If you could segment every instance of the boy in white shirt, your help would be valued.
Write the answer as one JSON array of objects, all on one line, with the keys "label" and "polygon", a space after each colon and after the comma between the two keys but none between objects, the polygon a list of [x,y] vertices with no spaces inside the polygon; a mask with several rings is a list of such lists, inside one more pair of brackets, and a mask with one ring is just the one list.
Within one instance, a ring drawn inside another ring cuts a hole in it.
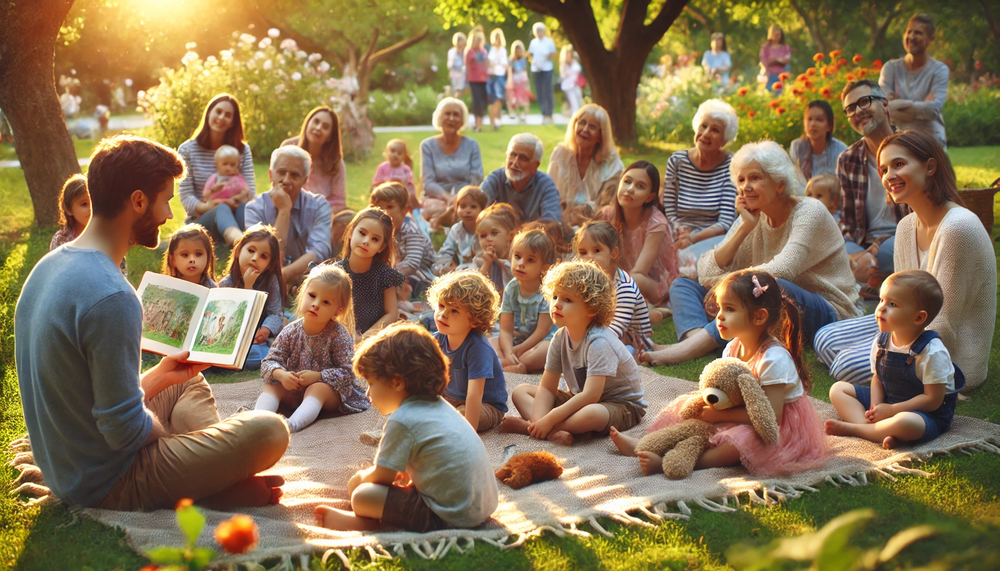
[{"label": "boy in white shirt", "polygon": [[934,439],[949,429],[954,413],[958,391],[964,387],[964,376],[959,368],[953,364],[949,354],[938,334],[924,329],[939,313],[944,303],[942,289],[934,276],[924,270],[910,270],[893,273],[882,284],[876,316],[880,332],[873,343],[871,353],[872,380],[870,389],[843,382],[836,382],[830,389],[830,399],[843,421],[827,420],[825,426],[827,434],[859,437],[882,443],[885,449],[893,448],[900,442],[922,443]]}]

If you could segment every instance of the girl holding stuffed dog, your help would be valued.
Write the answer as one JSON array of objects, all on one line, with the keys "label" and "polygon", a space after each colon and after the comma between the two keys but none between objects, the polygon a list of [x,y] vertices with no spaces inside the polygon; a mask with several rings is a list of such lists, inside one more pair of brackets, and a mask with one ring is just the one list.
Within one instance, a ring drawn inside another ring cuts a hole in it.
[{"label": "girl holding stuffed dog", "polygon": [[[715,433],[695,465],[696,469],[742,465],[755,475],[779,475],[802,471],[822,464],[826,454],[822,423],[807,396],[812,384],[803,357],[798,308],[782,291],[775,278],[765,272],[746,270],[729,274],[714,290],[719,310],[716,320],[720,334],[728,341],[723,356],[737,358],[749,366],[773,409],[779,429],[779,440],[772,444],[765,444],[755,430],[745,406],[717,410],[707,403],[696,418],[717,425]],[[646,475],[662,471],[662,457],[651,452],[635,450],[638,438],[629,437],[612,429],[611,435],[622,454],[637,456]],[[678,414],[687,399],[676,399],[661,415],[650,431],[657,430],[681,421]]]}]

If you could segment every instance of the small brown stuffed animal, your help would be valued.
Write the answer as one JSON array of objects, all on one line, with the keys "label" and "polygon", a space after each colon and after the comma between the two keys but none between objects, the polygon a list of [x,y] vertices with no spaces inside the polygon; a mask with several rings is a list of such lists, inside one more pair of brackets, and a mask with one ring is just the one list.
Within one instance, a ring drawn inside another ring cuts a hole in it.
[{"label": "small brown stuffed animal", "polygon": [[530,484],[558,478],[562,474],[563,468],[551,453],[544,451],[515,454],[494,474],[498,479],[512,488],[519,489]]},{"label": "small brown stuffed animal", "polygon": [[722,358],[713,361],[706,366],[701,375],[698,392],[677,397],[686,401],[680,411],[680,417],[687,420],[645,435],[636,445],[636,451],[649,451],[663,457],[662,465],[665,476],[672,479],[684,478],[690,474],[700,456],[709,446],[709,439],[716,429],[714,425],[697,419],[706,404],[720,410],[745,405],[752,424],[763,441],[768,444],[778,442],[779,429],[773,408],[749,367],[737,358]]}]

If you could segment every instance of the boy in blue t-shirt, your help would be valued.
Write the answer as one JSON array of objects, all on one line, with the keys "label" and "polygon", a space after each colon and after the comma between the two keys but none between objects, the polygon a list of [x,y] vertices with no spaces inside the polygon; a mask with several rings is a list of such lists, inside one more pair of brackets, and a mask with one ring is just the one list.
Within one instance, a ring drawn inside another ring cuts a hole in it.
[{"label": "boy in blue t-shirt", "polygon": [[454,406],[479,433],[500,425],[507,410],[507,393],[504,374],[498,356],[485,336],[492,328],[498,316],[499,297],[489,280],[478,272],[462,271],[450,273],[436,280],[426,294],[433,310],[437,331],[434,335],[450,363],[450,379],[443,398]]}]

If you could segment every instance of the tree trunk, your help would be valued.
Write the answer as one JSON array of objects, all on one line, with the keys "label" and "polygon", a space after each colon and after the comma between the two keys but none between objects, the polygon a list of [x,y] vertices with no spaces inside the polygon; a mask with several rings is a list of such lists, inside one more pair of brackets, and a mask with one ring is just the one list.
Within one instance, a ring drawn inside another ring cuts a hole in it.
[{"label": "tree trunk", "polygon": [[647,25],[646,21],[650,0],[626,0],[623,5],[617,34],[610,51],[605,47],[596,23],[595,16],[589,0],[517,0],[527,9],[556,18],[578,54],[595,102],[608,112],[616,142],[624,144],[636,141],[636,105],[637,89],[646,59],[653,48],[684,9],[689,0],[664,0],[655,17]]},{"label": "tree trunk", "polygon": [[0,105],[10,124],[15,140],[15,149],[22,166],[34,209],[36,225],[52,225],[57,223],[59,214],[58,195],[65,180],[80,170],[73,144],[65,123],[55,86],[54,67],[54,45],[60,26],[73,4],[73,0],[36,0],[32,2],[7,1],[0,4],[0,71]]}]

